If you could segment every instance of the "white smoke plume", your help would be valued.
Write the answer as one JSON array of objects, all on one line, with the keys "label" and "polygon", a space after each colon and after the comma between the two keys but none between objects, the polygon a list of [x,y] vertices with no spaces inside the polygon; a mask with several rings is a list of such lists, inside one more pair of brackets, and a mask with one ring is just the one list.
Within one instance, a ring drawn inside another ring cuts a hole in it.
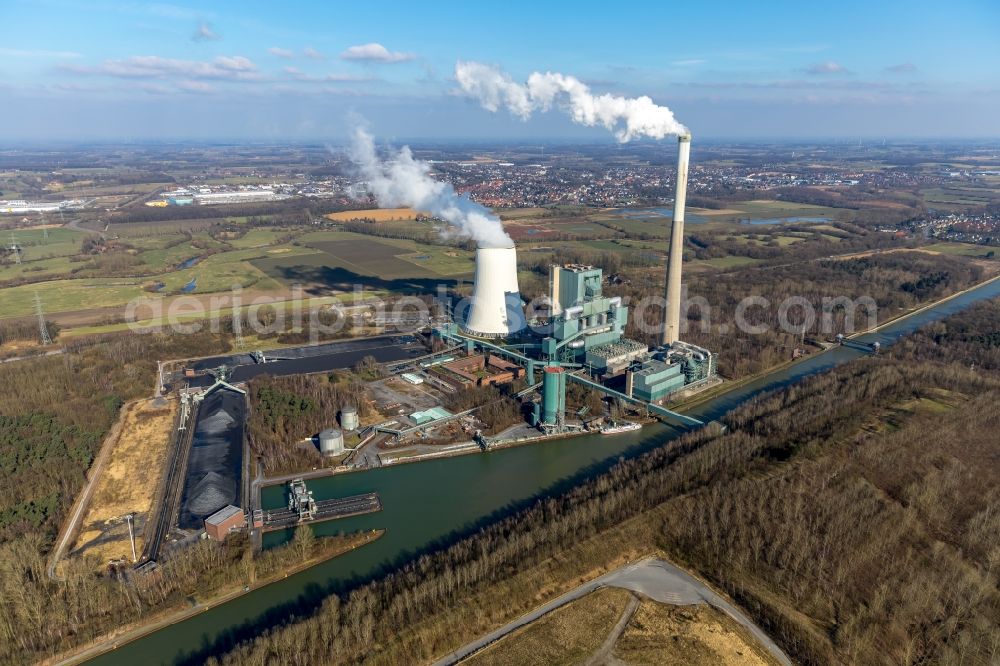
[{"label": "white smoke plume", "polygon": [[672,135],[689,134],[687,128],[677,121],[669,108],[655,104],[648,96],[629,98],[608,94],[594,95],[588,86],[575,77],[551,72],[535,72],[530,75],[526,84],[517,83],[505,72],[496,67],[476,62],[458,61],[455,74],[461,90],[466,94],[478,100],[483,107],[494,112],[503,107],[525,121],[536,111],[548,111],[556,103],[567,111],[575,123],[587,126],[602,126],[611,131],[618,141],[624,143],[638,137],[662,138]]},{"label": "white smoke plume", "polygon": [[381,206],[389,208],[405,206],[428,213],[453,225],[460,235],[470,237],[481,247],[513,247],[513,242],[503,229],[500,219],[485,207],[473,201],[466,195],[459,195],[449,183],[436,180],[430,175],[431,165],[414,158],[409,147],[405,146],[389,160],[383,161],[378,157],[372,136],[362,128],[357,128],[349,155],[368,184],[369,190]]}]

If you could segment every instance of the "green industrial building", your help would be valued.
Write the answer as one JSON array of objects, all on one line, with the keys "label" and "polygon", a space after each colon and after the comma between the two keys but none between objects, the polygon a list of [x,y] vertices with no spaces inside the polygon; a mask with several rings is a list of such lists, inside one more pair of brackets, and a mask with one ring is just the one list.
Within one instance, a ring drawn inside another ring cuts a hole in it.
[{"label": "green industrial building", "polygon": [[654,359],[643,363],[641,367],[628,373],[626,380],[626,394],[647,402],[656,402],[683,388],[686,382],[682,364],[678,363],[670,363]]},{"label": "green industrial building", "polygon": [[452,413],[440,406],[436,406],[426,410],[414,412],[410,415],[410,419],[417,425],[422,425],[453,416]]},{"label": "green industrial building", "polygon": [[559,351],[559,360],[587,365],[599,374],[612,374],[625,369],[633,361],[646,355],[647,348],[643,344],[624,339],[624,329],[628,320],[628,308],[623,305],[620,297],[605,297],[602,292],[602,272],[600,268],[576,264],[552,267],[550,277],[550,318],[552,326],[550,349]]}]

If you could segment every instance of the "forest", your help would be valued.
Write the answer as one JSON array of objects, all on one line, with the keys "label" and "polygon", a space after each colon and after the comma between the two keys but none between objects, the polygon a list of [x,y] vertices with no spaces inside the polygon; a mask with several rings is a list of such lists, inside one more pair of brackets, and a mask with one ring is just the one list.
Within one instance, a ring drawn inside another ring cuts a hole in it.
[{"label": "forest", "polygon": [[0,662],[7,664],[27,663],[57,654],[106,633],[132,623],[147,621],[158,614],[189,608],[193,598],[203,602],[216,594],[262,581],[314,560],[329,558],[377,535],[346,535],[318,538],[307,528],[296,530],[294,538],[287,544],[256,553],[245,534],[234,534],[221,543],[202,539],[178,551],[152,571],[136,576],[126,569],[99,576],[94,573],[94,563],[76,559],[67,561],[59,579],[50,579],[46,571],[45,543],[40,535],[28,534],[19,539],[0,544]]},{"label": "forest", "polygon": [[[946,663],[991,664],[1000,656],[1000,595],[997,591],[1000,480],[995,433],[1000,426],[1000,377],[982,367],[996,361],[995,331],[1000,329],[1000,305],[994,300],[928,328],[881,357],[861,359],[782,390],[757,397],[724,417],[728,432],[695,431],[635,459],[622,461],[608,472],[560,496],[549,498],[350,592],[329,597],[316,612],[237,645],[217,645],[191,659],[195,662],[224,647],[229,652],[207,663],[392,663],[405,654],[413,661],[428,660],[497,625],[484,620],[498,607],[511,618],[540,603],[537,590],[500,595],[504,582],[597,535],[610,535],[623,521],[646,520],[658,535],[649,547],[684,564],[736,598],[798,663]],[[466,607],[489,590],[488,607]],[[923,357],[927,339],[942,340]],[[952,354],[947,338],[959,340]],[[601,563],[580,563],[587,570]]]},{"label": "forest", "polygon": [[253,452],[264,462],[267,473],[271,475],[308,469],[323,464],[323,458],[314,445],[299,445],[307,438],[315,437],[322,429],[335,426],[333,419],[345,405],[354,405],[362,419],[369,418],[372,409],[368,401],[358,399],[364,393],[364,382],[358,374],[348,371],[327,374],[274,377],[267,375],[258,376],[249,382],[250,415],[248,424],[250,442]]},{"label": "forest", "polygon": [[157,359],[190,355],[204,355],[226,351],[228,347],[217,335],[149,335],[82,337],[67,344],[66,353],[0,365],[0,385],[12,388],[0,394],[0,482],[6,491],[0,497],[0,543],[21,538],[27,533],[39,535],[46,546],[52,542],[65,511],[83,485],[84,475],[124,403],[150,394],[155,381]]},{"label": "forest", "polygon": [[[804,346],[802,338],[829,341],[838,333],[860,331],[871,325],[868,308],[859,305],[853,312],[853,331],[847,326],[849,313],[842,307],[825,306],[829,316],[828,330],[824,330],[824,300],[844,297],[860,304],[867,298],[875,303],[876,322],[882,323],[921,303],[933,301],[977,283],[985,278],[984,268],[958,257],[917,252],[893,252],[846,259],[823,259],[763,268],[754,267],[730,270],[712,274],[692,273],[687,278],[687,295],[690,305],[682,314],[682,338],[718,353],[720,374],[733,379],[755,374],[791,357],[793,348]],[[634,301],[661,296],[662,275],[638,275],[628,287],[610,286],[607,291],[613,295],[626,294]],[[802,332],[797,327],[803,320],[799,306],[791,307],[786,314],[792,330],[782,330],[780,304],[789,297],[805,299],[813,309],[815,320]],[[770,305],[745,309],[747,324],[767,328],[759,334],[740,329],[735,318],[740,302],[749,295],[766,299]],[[626,332],[630,337],[651,344],[656,342],[656,326],[641,330],[635,317],[640,313],[629,313],[634,315]],[[646,312],[646,322],[662,322],[661,310],[653,305]]]}]

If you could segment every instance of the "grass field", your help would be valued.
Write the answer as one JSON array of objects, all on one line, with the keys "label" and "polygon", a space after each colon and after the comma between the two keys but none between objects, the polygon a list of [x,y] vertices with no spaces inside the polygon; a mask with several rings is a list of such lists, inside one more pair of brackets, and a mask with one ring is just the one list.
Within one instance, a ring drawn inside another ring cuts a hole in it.
[{"label": "grass field", "polygon": [[562,665],[583,664],[599,649],[625,609],[631,594],[625,590],[614,588],[603,588],[554,611],[495,643],[464,662],[472,666],[505,666],[509,664],[543,664]]},{"label": "grass field", "polygon": [[[13,231],[13,237],[22,249],[21,264],[10,261],[0,266],[0,280],[23,278],[37,279],[47,275],[56,275],[68,273],[74,265],[68,258],[80,254],[82,239],[88,234],[70,229],[57,227],[45,230],[38,228],[20,229]],[[0,241],[6,246],[10,244],[11,232],[0,233]],[[47,230],[48,238],[44,237]]]},{"label": "grass field", "polygon": [[986,257],[990,252],[994,252],[994,256],[1000,255],[1000,248],[967,243],[953,242],[940,242],[925,246],[920,249],[946,254],[975,257]]},{"label": "grass field", "polygon": [[[77,326],[60,331],[60,340],[69,337],[82,336],[141,329],[155,329],[159,327],[167,327],[173,324],[188,324],[206,320],[210,318],[231,316],[233,309],[233,305],[227,294],[195,296],[204,305],[200,311],[191,311],[185,310],[174,315],[170,314],[172,298],[162,298],[161,309],[163,316],[153,317],[147,307],[137,308],[136,313],[137,319],[133,322]],[[251,290],[242,293],[241,298],[244,305],[250,304],[259,296],[267,296],[266,310],[281,309],[288,316],[292,316],[296,307],[303,313],[307,314],[315,308],[324,308],[337,302],[345,306],[351,305],[357,300],[354,293],[348,293],[335,296],[309,296],[300,302],[287,299],[281,294],[262,294]],[[244,331],[245,344],[249,347],[262,344],[252,332]],[[364,291],[364,296],[383,295],[379,292]],[[277,344],[272,337],[263,346],[273,346]],[[183,297],[189,302],[190,297]]]},{"label": "grass field", "polygon": [[[132,238],[176,234],[182,231],[202,231],[216,224],[225,223],[240,224],[246,222],[246,217],[235,217],[217,218],[185,219],[164,221],[117,223],[109,226],[108,233],[117,236],[130,243]],[[103,225],[98,225],[87,223],[87,228],[98,228],[103,231]]]},{"label": "grass field", "polygon": [[[753,200],[732,203],[727,209],[711,209],[691,208],[687,209],[686,224],[693,229],[728,229],[746,219],[757,220],[770,220],[800,217],[814,218],[843,219],[850,215],[849,211],[835,208],[775,200]],[[612,221],[616,227],[621,227],[628,233],[652,233],[658,235],[669,235],[669,227],[670,215],[659,212],[665,210],[669,213],[670,209],[661,207],[652,211],[648,217],[643,217],[641,213],[633,212],[626,216],[621,214],[617,209],[609,209],[602,212],[602,217],[595,218]]]},{"label": "grass field", "polygon": [[805,239],[803,237],[794,235],[781,235],[773,237],[773,240],[777,242],[779,246],[785,247],[797,243],[801,242]]},{"label": "grass field", "polygon": [[287,232],[277,230],[265,229],[251,229],[246,234],[239,238],[226,241],[235,248],[247,248],[262,247],[274,244],[278,239],[287,234]]},{"label": "grass field", "polygon": [[[294,283],[324,285],[349,291],[358,275],[369,289],[411,292],[425,286],[429,292],[440,277],[470,276],[474,267],[471,252],[446,246],[426,245],[409,240],[372,238],[366,235],[335,231],[309,232],[289,244],[271,245],[288,232],[256,228],[229,244],[238,249],[211,254],[192,266],[179,270],[173,269],[186,260],[203,256],[211,249],[223,249],[226,244],[212,239],[203,231],[195,231],[193,239],[199,246],[186,242],[170,244],[182,238],[175,226],[185,224],[183,220],[164,228],[145,225],[128,228],[131,237],[121,239],[142,249],[137,274],[152,270],[154,274],[131,278],[101,278],[57,279],[0,290],[0,312],[4,316],[32,315],[34,294],[38,291],[46,312],[52,313],[121,306],[139,296],[148,295],[145,286],[163,282],[162,294],[174,293],[196,277],[195,295],[224,291],[235,285],[265,291],[282,290]],[[55,257],[23,264],[0,266],[0,278],[63,276],[84,264],[69,261],[69,257]],[[71,231],[58,240],[65,251],[70,251],[68,239],[85,235]]]},{"label": "grass field", "polygon": [[702,260],[695,260],[690,262],[691,267],[701,266],[722,269],[753,265],[761,262],[761,260],[748,257],[736,256],[728,256],[718,258]]},{"label": "grass field", "polygon": [[966,206],[977,206],[989,203],[992,197],[996,195],[996,191],[986,188],[939,187],[925,189],[921,193],[926,203],[947,204]]},{"label": "grass field", "polygon": [[389,279],[412,277],[428,277],[437,274],[428,268],[399,258],[400,248],[373,240],[361,239],[352,240],[322,241],[312,243],[309,245],[334,259],[329,265],[343,267],[362,275],[371,275]]},{"label": "grass field", "polygon": [[[227,290],[236,285],[246,288],[253,287],[260,290],[282,290],[283,285],[253,266],[251,260],[267,257],[267,249],[246,249],[212,255],[192,267],[140,278],[115,278],[65,279],[11,287],[0,291],[0,313],[5,317],[25,316],[34,313],[33,294],[38,293],[42,300],[46,312],[64,312],[121,306],[138,297],[149,294],[143,287],[158,282],[164,283],[163,294],[175,293],[193,278],[197,278],[195,294],[201,294]],[[304,250],[290,245],[282,248],[290,255]]]},{"label": "grass field", "polygon": [[307,234],[297,240],[309,247],[298,247],[301,253],[293,255],[280,254],[253,261],[254,266],[267,275],[288,285],[298,283],[311,287],[339,291],[351,291],[359,284],[368,289],[398,292],[433,291],[435,285],[444,278],[468,276],[474,268],[471,253],[444,246],[427,246],[408,240],[374,238],[360,234],[327,231]]},{"label": "grass field", "polygon": [[52,257],[54,258],[26,261],[21,264],[11,263],[0,265],[0,280],[25,279],[35,280],[44,279],[69,273],[76,264],[70,261],[69,257]]},{"label": "grass field", "polygon": [[[367,243],[376,243],[396,250],[380,250],[380,252],[393,252],[392,256],[403,258],[417,267],[431,271],[435,274],[449,276],[470,274],[474,269],[474,253],[450,246],[430,245],[406,239],[376,238],[367,235],[340,231],[319,231],[305,234],[297,238],[297,242],[317,248],[319,243],[328,243],[333,244],[346,241],[363,241]],[[366,266],[367,269],[379,270],[377,263]],[[334,250],[333,254],[343,254],[345,250]]]},{"label": "grass field", "polygon": [[0,232],[0,242],[8,245],[12,234],[23,250],[23,261],[29,261],[35,258],[67,256],[71,256],[80,253],[82,239],[88,234],[73,229],[62,227],[51,227],[46,229],[40,228],[26,228]]}]

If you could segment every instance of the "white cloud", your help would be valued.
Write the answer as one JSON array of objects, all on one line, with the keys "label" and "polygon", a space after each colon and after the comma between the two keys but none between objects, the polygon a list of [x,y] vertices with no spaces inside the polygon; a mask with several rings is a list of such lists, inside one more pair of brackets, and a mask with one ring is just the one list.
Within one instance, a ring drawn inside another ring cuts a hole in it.
[{"label": "white cloud", "polygon": [[298,81],[309,82],[359,82],[372,81],[373,77],[366,77],[347,74],[334,73],[316,76],[308,74],[296,67],[285,67],[283,71],[292,78]]},{"label": "white cloud", "polygon": [[267,49],[270,54],[280,58],[290,59],[294,57],[294,52],[288,49],[277,47],[271,47]]},{"label": "white cloud", "polygon": [[310,59],[317,60],[322,60],[326,58],[323,54],[311,47],[307,47],[303,51],[304,56]]},{"label": "white cloud", "polygon": [[89,74],[110,76],[122,78],[160,78],[181,77],[187,79],[210,79],[255,80],[260,78],[256,65],[245,56],[220,56],[210,61],[197,61],[173,59],[156,56],[132,56],[128,58],[107,60],[97,67],[64,65],[63,69],[80,74]]},{"label": "white cloud", "polygon": [[886,67],[886,70],[893,73],[912,73],[917,71],[917,67],[911,61],[902,63]]},{"label": "white cloud", "polygon": [[213,30],[209,24],[202,22],[192,36],[192,41],[200,42],[209,41],[218,41],[223,38]]},{"label": "white cloud", "polygon": [[842,74],[848,73],[848,70],[842,64],[832,61],[825,61],[827,62],[817,63],[810,66],[806,69],[806,73],[817,75]]},{"label": "white cloud", "polygon": [[70,51],[40,50],[24,49],[0,48],[0,56],[17,58],[40,59],[48,59],[52,58],[59,59],[70,59],[81,58],[82,54]]},{"label": "white cloud", "polygon": [[696,59],[685,59],[673,61],[672,65],[680,67],[692,66],[704,64],[708,61],[704,59]]},{"label": "white cloud", "polygon": [[142,91],[151,94],[164,95],[173,92],[171,88],[161,83],[142,83],[137,85],[137,88]]},{"label": "white cloud", "polygon": [[177,83],[177,89],[187,92],[204,93],[212,92],[215,90],[213,86],[203,81],[184,80]]},{"label": "white cloud", "polygon": [[370,43],[362,45],[352,46],[340,54],[340,59],[349,60],[388,63],[395,63],[413,60],[416,56],[410,53],[396,52],[389,51],[386,47],[378,43]]}]

